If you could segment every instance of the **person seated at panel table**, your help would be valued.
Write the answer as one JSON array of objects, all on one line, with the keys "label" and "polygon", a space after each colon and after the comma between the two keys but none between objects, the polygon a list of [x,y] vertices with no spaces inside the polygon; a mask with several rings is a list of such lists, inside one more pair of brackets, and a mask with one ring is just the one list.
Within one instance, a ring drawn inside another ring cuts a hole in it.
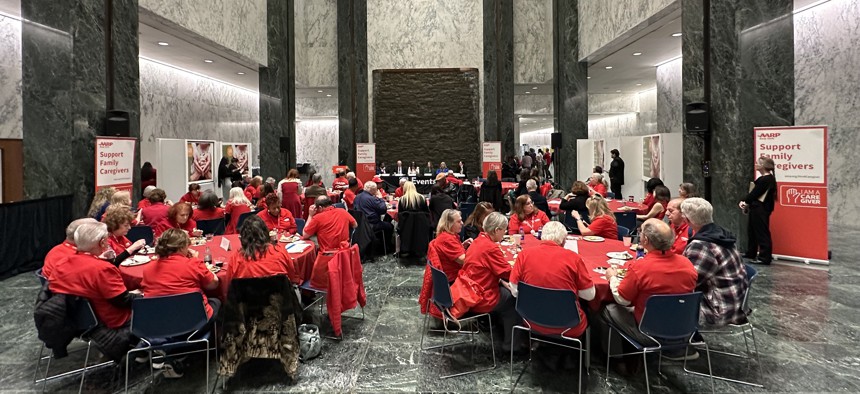
[{"label": "person seated at panel table", "polygon": [[564,196],[559,206],[559,210],[571,213],[570,212],[576,211],[582,214],[587,214],[588,210],[586,203],[589,197],[589,193],[588,186],[582,181],[573,181],[571,192]]},{"label": "person seated at panel table", "polygon": [[606,197],[607,193],[607,189],[603,181],[603,175],[597,173],[593,173],[589,180],[588,184],[589,190],[590,195],[598,194],[602,196],[602,197]]},{"label": "person seated at panel table", "polygon": [[[517,286],[521,281],[531,285],[551,289],[569,290],[585,301],[590,301],[594,299],[596,292],[591,277],[591,271],[577,253],[563,248],[567,234],[567,230],[561,222],[553,221],[544,226],[539,247],[523,249],[518,255],[510,276],[510,287],[515,298],[518,294]],[[530,323],[533,330],[546,335],[555,335],[562,334],[567,337],[576,338],[584,333],[588,325],[584,311],[579,309],[580,324],[575,327],[563,328],[552,328],[544,327]]]},{"label": "person seated at panel table", "polygon": [[261,211],[256,215],[261,218],[267,226],[270,231],[275,231],[282,233],[295,234],[297,230],[297,227],[294,216],[288,209],[281,207],[280,200],[276,194],[269,194],[266,198],[267,209]]},{"label": "person seated at panel table", "polygon": [[193,211],[190,203],[179,203],[169,207],[167,219],[161,221],[153,228],[155,237],[160,237],[160,235],[168,229],[173,228],[179,229],[188,233],[189,235],[197,237],[202,236],[202,231],[196,228],[196,221],[191,218]]},{"label": "person seated at panel table", "polygon": [[460,212],[454,209],[446,209],[441,215],[439,222],[436,228],[436,238],[430,243],[429,248],[433,248],[439,261],[438,262],[442,270],[446,274],[449,283],[453,282],[457,277],[465,261],[466,254],[466,248],[470,246],[473,241],[471,237],[463,241],[459,240],[463,225],[463,221]]},{"label": "person seated at panel table", "polygon": [[87,223],[97,223],[99,222],[92,218],[81,218],[73,221],[67,226],[65,232],[66,238],[62,243],[52,248],[45,256],[43,265],[41,275],[49,280],[56,264],[63,259],[76,253],[77,249],[74,240],[74,234],[78,227]]},{"label": "person seated at panel table", "polygon": [[413,161],[407,170],[407,175],[412,176],[417,176],[420,171],[420,167],[416,165],[414,161]]},{"label": "person seated at panel table", "polygon": [[405,169],[402,164],[402,162],[403,161],[399,160],[396,162],[396,166],[394,168],[394,174],[397,175],[401,175],[405,174]]},{"label": "person seated at panel table", "polygon": [[225,211],[221,208],[219,197],[212,191],[208,190],[202,194],[198,202],[198,208],[193,213],[192,218],[196,221],[204,220],[221,219],[225,218]]},{"label": "person seated at panel table", "polygon": [[443,161],[444,162],[440,162],[439,167],[435,172],[435,174],[439,174],[442,173],[447,174],[448,170],[446,163]]},{"label": "person seated at panel table", "polygon": [[380,162],[377,167],[376,170],[376,175],[385,174],[387,174],[387,170],[384,162]]},{"label": "person seated at panel table", "polygon": [[[635,339],[640,343],[649,345],[654,344],[650,338],[639,331],[638,326],[645,311],[646,302],[651,295],[689,293],[695,290],[698,273],[688,258],[670,252],[673,241],[673,233],[667,224],[657,219],[649,219],[642,225],[640,233],[640,244],[647,252],[644,258],[637,260],[632,260],[625,265],[627,272],[623,280],[619,279],[616,267],[607,268],[605,275],[609,281],[611,292],[616,303],[609,303],[600,312],[602,320],[611,322],[626,335]],[[685,357],[684,349],[671,353],[663,352],[663,357],[682,361]],[[617,349],[612,349],[613,354],[621,353],[622,339],[617,337],[612,344],[619,344]],[[609,329],[604,326],[600,336],[606,337]],[[699,356],[694,350],[687,358],[694,359]],[[606,339],[600,342],[606,344]],[[632,306],[632,311],[627,307]]]},{"label": "person seated at panel table", "polygon": [[132,243],[126,236],[130,229],[134,220],[134,214],[129,211],[127,207],[122,205],[112,205],[106,212],[103,218],[103,222],[107,225],[107,229],[109,233],[108,242],[110,248],[114,253],[114,264],[119,264],[136,253],[146,245],[146,240],[140,239]]},{"label": "person seated at panel table", "polygon": [[491,213],[495,211],[492,205],[488,202],[481,202],[476,205],[474,210],[466,220],[463,227],[463,239],[476,239],[479,234],[483,231],[483,227],[482,227],[484,219]]},{"label": "person seated at panel table", "polygon": [[670,251],[679,255],[683,253],[690,239],[694,234],[685,220],[680,210],[680,205],[686,199],[682,198],[676,198],[668,202],[666,211],[666,215],[673,230],[675,240]]},{"label": "person seated at panel table", "polygon": [[150,203],[148,207],[142,209],[139,213],[139,217],[138,221],[153,228],[163,221],[167,220],[168,212],[170,208],[169,206],[165,204],[166,196],[164,190],[156,188],[150,194],[148,198]]},{"label": "person seated at panel table", "polygon": [[179,202],[186,202],[194,205],[198,204],[200,197],[202,193],[200,185],[195,183],[196,184],[189,184],[188,188],[188,192],[180,198]]},{"label": "person seated at panel table", "polygon": [[332,189],[341,192],[348,188],[348,180],[346,177],[346,172],[341,169],[336,172],[336,177],[332,184]]},{"label": "person seated at panel table", "polygon": [[543,196],[538,189],[537,182],[533,179],[527,180],[526,186],[529,196],[534,204],[536,208],[542,211],[549,217],[551,214],[546,197]]},{"label": "person seated at panel table", "polygon": [[408,179],[404,177],[399,179],[399,185],[397,189],[395,191],[394,196],[395,198],[399,198],[403,196],[404,192],[403,188],[404,184],[408,181]]},{"label": "person seated at panel table", "polygon": [[292,283],[300,284],[303,279],[295,267],[293,260],[284,248],[272,243],[266,224],[258,216],[251,216],[246,219],[240,231],[241,249],[232,251],[228,267],[231,278],[257,278],[285,274]]},{"label": "person seated at panel table", "polygon": [[356,176],[355,172],[349,171],[351,172],[347,172],[346,176],[347,180],[354,179],[355,179],[357,183],[359,188],[363,188],[363,182],[359,179]]},{"label": "person seated at panel table", "polygon": [[225,234],[236,234],[239,217],[244,213],[251,212],[252,208],[251,202],[247,198],[245,194],[241,188],[231,188],[229,198],[226,205],[225,212],[230,218],[226,225]]},{"label": "person seated at panel table", "polygon": [[637,220],[642,221],[652,218],[654,218],[662,220],[666,213],[666,207],[671,198],[670,191],[666,186],[661,185],[654,188],[653,193],[654,200],[651,209],[644,215],[636,215]]},{"label": "person seated at panel table", "polygon": [[613,212],[610,210],[606,201],[600,194],[593,194],[586,202],[591,223],[587,225],[584,222],[581,215],[577,210],[570,213],[575,217],[577,227],[583,236],[599,236],[608,239],[618,239],[618,233],[616,219]]},{"label": "person seated at panel table", "polygon": [[345,203],[348,210],[352,210],[354,207],[354,201],[357,194],[364,190],[360,187],[357,179],[350,179],[348,189],[344,191],[343,198],[343,202]]},{"label": "person seated at panel table", "polygon": [[642,203],[645,205],[645,208],[637,211],[637,214],[645,215],[645,214],[649,213],[655,202],[654,189],[658,186],[662,186],[665,184],[658,178],[650,178],[646,183],[646,195]]},{"label": "person seated at panel table", "polygon": [[550,221],[547,215],[535,206],[531,197],[527,194],[518,197],[515,202],[513,211],[511,213],[511,217],[508,230],[509,235],[518,234],[521,228],[526,234],[531,233],[533,234],[542,229],[542,227]]},{"label": "person seated at panel table", "polygon": [[458,164],[457,172],[460,174],[461,174],[466,178],[468,178],[466,171],[466,168],[463,162],[464,161],[459,161]]},{"label": "person seated at panel table", "polygon": [[423,173],[426,174],[431,174],[435,175],[436,171],[434,167],[430,161],[428,161],[426,167],[423,168]]},{"label": "person seated at panel table", "polygon": [[116,333],[116,340],[131,342],[129,327],[132,300],[140,295],[129,292],[124,283],[119,269],[110,262],[98,258],[109,248],[108,243],[109,234],[106,224],[97,222],[82,223],[75,231],[74,240],[78,252],[62,259],[55,265],[48,276],[49,290],[56,294],[65,294],[83,297],[89,301],[100,324]]},{"label": "person seated at panel table", "polygon": [[150,185],[145,188],[143,192],[143,197],[139,202],[137,206],[137,210],[141,210],[151,205],[151,203],[149,199],[149,195],[150,195],[152,191],[156,189],[156,187],[152,185]]},{"label": "person seated at panel table", "polygon": [[349,246],[350,236],[350,229],[357,228],[357,222],[347,210],[335,208],[331,200],[328,196],[319,196],[314,203],[309,209],[309,214],[308,221],[305,226],[302,238],[309,239],[316,234],[319,251],[329,251],[338,250]]},{"label": "person seated at panel table", "polygon": [[[262,187],[260,193],[260,197],[257,202],[256,206],[258,210],[260,209],[264,210],[268,208],[266,201],[266,199],[268,196],[273,194],[277,196],[275,189],[275,185],[273,185],[267,182]],[[324,188],[322,192],[325,192]]]}]

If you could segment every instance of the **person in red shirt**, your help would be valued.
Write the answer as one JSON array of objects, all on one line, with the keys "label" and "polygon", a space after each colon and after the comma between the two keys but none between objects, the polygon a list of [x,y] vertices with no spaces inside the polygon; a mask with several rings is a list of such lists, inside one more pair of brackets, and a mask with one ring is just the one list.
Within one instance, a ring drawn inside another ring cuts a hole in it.
[{"label": "person in red shirt", "polygon": [[133,244],[126,236],[130,229],[134,216],[128,209],[128,207],[120,205],[113,205],[108,208],[103,218],[103,222],[107,225],[107,229],[110,234],[108,238],[109,247],[115,254],[114,263],[119,264],[146,245],[146,241],[142,239],[135,241]]},{"label": "person in red shirt", "polygon": [[363,189],[364,185],[362,181],[361,180],[357,178],[355,173],[350,171],[351,172],[347,172],[346,177],[348,181],[354,179],[356,180],[359,189]]},{"label": "person in red shirt", "polygon": [[293,214],[288,210],[284,208],[281,208],[280,200],[276,194],[269,194],[266,198],[267,209],[259,212],[257,215],[262,219],[269,229],[271,231],[276,231],[279,233],[295,234],[297,230],[297,226]]},{"label": "person in red shirt", "polygon": [[331,251],[340,249],[349,243],[350,237],[350,229],[357,227],[357,222],[346,210],[335,208],[331,200],[328,196],[319,196],[315,201],[314,205],[309,208],[309,217],[304,229],[302,239],[309,239],[316,234],[320,251]]},{"label": "person in red shirt", "polygon": [[358,183],[357,179],[349,179],[349,189],[345,190],[343,196],[343,200],[349,210],[353,209],[355,197],[359,190],[362,190]]},{"label": "person in red shirt", "polygon": [[593,173],[588,183],[589,189],[591,195],[598,194],[605,197],[607,192],[606,187],[603,183],[603,176],[598,173]]},{"label": "person in red shirt", "polygon": [[332,184],[332,190],[343,191],[348,188],[348,181],[343,170],[338,170],[336,174],[336,178]]},{"label": "person in red shirt", "polygon": [[138,221],[151,227],[154,228],[162,222],[162,221],[167,220],[168,212],[170,207],[164,203],[166,199],[166,193],[161,189],[155,188],[149,195],[150,206],[142,209],[139,213],[139,217]]},{"label": "person in red shirt", "polygon": [[154,233],[155,237],[160,237],[167,229],[174,228],[182,230],[193,236],[201,236],[203,231],[196,229],[196,221],[190,217],[194,211],[189,203],[179,203],[169,207],[167,220],[161,221],[154,229]]},{"label": "person in red shirt", "polygon": [[[657,219],[649,219],[641,226],[640,243],[647,252],[644,258],[628,263],[626,276],[621,280],[618,276],[617,270],[613,267],[608,268],[605,275],[610,280],[610,288],[617,304],[608,304],[601,312],[603,319],[612,323],[627,335],[644,344],[654,344],[651,340],[639,331],[638,325],[643,315],[648,298],[653,295],[690,293],[695,290],[698,276],[698,272],[689,259],[681,255],[674,254],[670,250],[673,243],[673,233],[667,224]],[[694,359],[699,355],[694,352],[687,359]],[[633,306],[632,313],[626,306]]]},{"label": "person in red shirt", "polygon": [[400,178],[398,188],[396,188],[394,195],[395,198],[399,198],[403,196],[404,191],[403,190],[403,185],[407,182],[407,178]]},{"label": "person in red shirt", "polygon": [[118,268],[111,263],[96,257],[102,255],[108,248],[108,231],[105,223],[82,223],[75,232],[75,243],[78,249],[76,253],[60,260],[54,267],[49,278],[49,290],[55,293],[74,295],[85,298],[90,302],[99,321],[110,329],[118,329],[128,324],[131,316],[131,302],[136,296],[128,291]]},{"label": "person in red shirt", "polygon": [[219,281],[218,277],[208,269],[203,261],[199,259],[196,251],[189,249],[190,239],[186,233],[178,229],[168,229],[159,237],[156,248],[156,253],[159,258],[145,267],[141,287],[145,297],[174,295],[192,292],[200,292],[203,296],[203,304],[208,318],[212,318],[218,311],[220,303],[217,299],[208,299],[203,290],[214,290],[218,287]]},{"label": "person in red shirt", "polygon": [[149,195],[150,195],[152,191],[156,189],[156,187],[152,185],[150,185],[145,188],[143,192],[143,198],[139,201],[138,206],[137,205],[139,211],[151,205],[151,203],[149,199]]},{"label": "person in red shirt", "polygon": [[[510,283],[515,295],[518,282],[524,282],[530,285],[551,289],[571,290],[580,298],[587,301],[594,299],[596,292],[590,275],[591,270],[586,267],[581,257],[572,251],[562,248],[568,232],[561,222],[554,221],[547,224],[543,229],[540,247],[525,249],[519,253],[510,277]],[[546,335],[555,335],[562,334],[567,337],[580,337],[586,329],[588,324],[584,311],[579,309],[580,323],[577,327],[561,328],[549,328],[530,323],[533,330]]]},{"label": "person in red shirt", "polygon": [[689,224],[685,221],[680,209],[680,205],[684,200],[684,198],[677,198],[670,201],[667,205],[666,216],[668,216],[674,235],[674,242],[671,248],[671,252],[681,255],[686,247],[690,237],[692,237],[693,233],[689,227]]},{"label": "person in red shirt", "polygon": [[249,184],[244,190],[244,194],[249,201],[253,201],[255,199],[259,198],[259,195],[263,181],[262,177],[258,176],[254,176]]},{"label": "person in red shirt", "polygon": [[448,278],[448,282],[453,282],[457,277],[465,261],[466,255],[466,248],[474,241],[470,239],[461,243],[459,235],[462,231],[463,223],[460,212],[454,209],[446,209],[440,216],[439,222],[436,229],[436,238],[430,243],[429,247],[434,249],[438,257],[440,266]]},{"label": "person in red shirt", "polygon": [[508,228],[508,233],[512,235],[518,233],[521,227],[525,233],[535,233],[540,230],[544,225],[550,221],[546,214],[542,211],[536,208],[529,195],[525,194],[518,197],[516,200]]},{"label": "person in red shirt", "polygon": [[260,190],[260,197],[257,202],[257,208],[264,210],[268,208],[266,201],[267,196],[272,194],[276,194],[275,187],[268,183],[264,183]]},{"label": "person in red shirt", "polygon": [[242,189],[240,188],[232,188],[230,191],[229,199],[226,205],[225,211],[230,219],[226,225],[225,234],[236,234],[239,217],[244,213],[251,212],[251,202],[246,197]]},{"label": "person in red shirt", "polygon": [[446,180],[450,183],[458,185],[462,185],[463,181],[454,176],[454,172],[450,170],[447,173]]},{"label": "person in red shirt", "polygon": [[638,211],[637,210],[637,214],[642,215],[648,214],[652,208],[655,202],[654,189],[658,186],[662,186],[665,184],[658,178],[650,178],[646,183],[646,195],[642,203],[647,207]]},{"label": "person in red shirt", "polygon": [[92,218],[81,218],[73,221],[68,225],[65,232],[66,236],[65,240],[60,244],[52,248],[46,255],[44,259],[44,263],[42,269],[42,276],[51,281],[51,275],[57,263],[64,258],[75,254],[77,251],[74,241],[74,234],[78,227],[87,223],[97,223],[99,222]]},{"label": "person in red shirt", "polygon": [[383,184],[384,186],[384,181],[378,176],[374,176],[372,179],[373,182],[377,184],[377,197],[384,198],[382,199],[387,198],[388,194],[384,189]]},{"label": "person in red shirt", "polygon": [[589,215],[592,219],[590,224],[586,226],[579,212],[574,210],[571,213],[576,220],[577,227],[583,236],[599,236],[608,239],[617,239],[618,235],[617,224],[614,215],[603,197],[598,194],[594,194],[586,200],[586,205],[589,211]]},{"label": "person in red shirt", "polygon": [[211,191],[206,191],[200,197],[197,209],[193,211],[193,215],[192,218],[196,221],[204,220],[223,219],[225,215],[224,209],[221,208],[219,198]]},{"label": "person in red shirt", "polygon": [[231,278],[255,278],[279,275],[286,275],[293,284],[301,284],[304,279],[295,267],[294,262],[285,248],[272,243],[265,223],[258,216],[251,216],[245,220],[240,231],[241,249],[233,251],[228,267]]},{"label": "person in red shirt", "polygon": [[661,220],[665,217],[667,204],[671,198],[670,190],[665,185],[655,186],[652,194],[653,200],[651,207],[646,215],[637,215],[637,220],[642,221],[652,218],[656,218]]},{"label": "person in red shirt", "polygon": [[179,201],[180,203],[185,202],[196,205],[199,201],[199,199],[202,193],[201,188],[199,184],[194,183],[189,185],[188,192],[181,197]]}]

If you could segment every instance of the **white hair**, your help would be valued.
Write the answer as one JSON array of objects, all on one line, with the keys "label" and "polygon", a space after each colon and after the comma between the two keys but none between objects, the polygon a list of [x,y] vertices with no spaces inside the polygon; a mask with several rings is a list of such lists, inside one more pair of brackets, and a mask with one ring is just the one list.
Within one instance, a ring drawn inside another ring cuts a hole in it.
[{"label": "white hair", "polygon": [[100,242],[109,236],[106,223],[97,222],[95,223],[84,223],[77,228],[74,233],[74,241],[79,251],[97,254],[101,254]]},{"label": "white hair", "polygon": [[148,198],[151,192],[156,189],[156,187],[152,185],[150,185],[146,187],[143,192],[143,196],[144,198]]},{"label": "white hair", "polygon": [[98,223],[97,219],[91,218],[80,218],[82,219],[77,219],[71,222],[67,227],[65,232],[66,236],[66,240],[69,241],[74,242],[74,238],[75,232],[81,225],[88,223]]},{"label": "white hair", "polygon": [[682,213],[690,223],[697,227],[703,226],[708,224],[713,223],[713,207],[708,201],[702,198],[694,197],[685,199],[681,204],[680,208]]},{"label": "white hair", "polygon": [[526,182],[526,186],[527,190],[537,190],[537,184],[535,180],[534,179],[530,179]]},{"label": "white hair", "polygon": [[403,186],[408,180],[407,178],[403,177],[404,178],[400,178],[399,183],[400,186]]},{"label": "white hair", "polygon": [[364,183],[364,190],[369,193],[374,194],[378,187],[376,183],[372,181],[368,181]]},{"label": "white hair", "polygon": [[656,250],[665,251],[670,250],[674,242],[674,234],[666,223],[658,219],[652,218],[644,222],[641,227],[642,236],[644,236]]},{"label": "white hair", "polygon": [[485,218],[482,226],[485,232],[490,232],[495,231],[499,229],[507,229],[508,225],[508,221],[506,217],[502,214],[498,212],[492,212]]},{"label": "white hair", "polygon": [[567,235],[567,231],[565,227],[561,222],[555,221],[551,221],[542,227],[541,238],[543,240],[548,240],[560,245],[564,244]]},{"label": "white hair", "polygon": [[346,175],[347,179],[356,178],[356,174],[353,172],[348,172]]},{"label": "white hair", "polygon": [[252,204],[248,200],[242,188],[238,187],[230,188],[228,201],[229,199],[234,204],[240,203],[243,204],[248,205]]}]

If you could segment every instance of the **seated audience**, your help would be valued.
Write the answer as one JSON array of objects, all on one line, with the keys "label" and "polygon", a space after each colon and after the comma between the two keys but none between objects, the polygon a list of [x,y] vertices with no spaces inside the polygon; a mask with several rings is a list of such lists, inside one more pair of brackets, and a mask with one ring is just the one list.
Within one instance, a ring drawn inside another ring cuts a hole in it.
[{"label": "seated audience", "polygon": [[666,212],[666,206],[671,198],[670,191],[667,187],[661,185],[655,187],[653,191],[653,203],[650,209],[646,215],[637,215],[637,220],[643,221],[652,218],[660,219],[661,221],[664,217]]},{"label": "seated audience", "polygon": [[503,202],[502,193],[502,187],[497,175],[496,171],[489,171],[487,175],[486,181],[481,184],[478,197],[478,201],[483,202],[487,202],[492,205],[494,211],[501,211]]},{"label": "seated audience", "polygon": [[108,242],[110,249],[115,253],[114,263],[119,264],[137,252],[146,245],[146,241],[142,239],[135,241],[133,244],[126,236],[131,227],[134,216],[125,205],[116,205],[108,208],[104,216],[103,221],[106,225],[109,233]]},{"label": "seated audience", "polygon": [[618,239],[618,231],[615,216],[608,206],[605,199],[599,194],[595,194],[588,198],[586,204],[591,222],[588,226],[583,221],[581,215],[577,210],[571,213],[576,220],[577,227],[583,236],[599,236],[608,239]]},{"label": "seated audience", "polygon": [[642,203],[647,207],[636,212],[638,213],[636,214],[645,215],[650,211],[653,206],[655,202],[654,189],[658,186],[664,186],[663,182],[658,178],[650,178],[646,183],[646,195]]},{"label": "seated audience", "polygon": [[173,228],[180,229],[193,236],[202,236],[202,231],[196,228],[196,221],[192,219],[193,209],[189,203],[179,203],[170,207],[168,211],[168,215],[167,219],[160,222],[153,228],[155,237],[160,237],[161,234],[168,229]]},{"label": "seated audience", "polygon": [[387,206],[384,200],[378,196],[378,190],[377,185],[374,181],[369,181],[364,183],[364,192],[356,195],[354,202],[354,209],[364,214],[367,219],[367,222],[374,231],[385,230],[387,240],[393,232],[393,225],[389,222],[383,220],[382,218],[387,212]]},{"label": "seated audience", "polygon": [[485,218],[491,213],[495,211],[489,202],[479,202],[476,206],[471,215],[467,218],[463,227],[464,241],[469,240],[474,240],[483,230],[482,225]]},{"label": "seated audience", "polygon": [[218,196],[216,196],[214,192],[208,190],[200,196],[197,209],[193,213],[193,219],[196,221],[204,220],[221,219],[225,218],[225,212],[220,206],[220,200]]},{"label": "seated audience", "polygon": [[462,185],[463,181],[454,176],[454,172],[452,170],[448,170],[446,177],[446,179],[449,183],[458,185]]},{"label": "seated audience", "polygon": [[372,180],[374,182],[377,184],[377,196],[384,199],[387,198],[387,192],[379,185],[383,185],[383,180],[378,176],[374,176]]},{"label": "seated audience", "polygon": [[188,185],[188,192],[182,196],[179,201],[180,203],[185,202],[195,205],[198,204],[200,197],[202,193],[201,189],[200,184],[193,183]]},{"label": "seated audience", "polygon": [[678,192],[679,192],[679,197],[684,198],[698,197],[696,185],[686,182],[680,184]]},{"label": "seated audience", "polygon": [[696,290],[703,293],[700,321],[719,326],[731,323],[741,323],[745,316],[742,310],[742,299],[749,286],[742,257],[736,247],[736,239],[733,234],[713,222],[713,207],[709,202],[701,198],[687,198],[681,204],[681,212],[689,226],[695,234],[690,240],[683,254],[688,258],[698,272]]},{"label": "seated audience", "polygon": [[348,211],[334,207],[331,199],[327,196],[318,196],[314,204],[309,209],[309,216],[303,232],[302,239],[309,239],[313,236],[317,236],[317,242],[321,251],[329,251],[338,250],[348,246],[350,239],[350,229],[357,228],[357,222]]},{"label": "seated audience", "polygon": [[666,215],[669,219],[669,221],[674,233],[674,242],[670,251],[679,255],[683,253],[693,233],[683,216],[680,210],[680,206],[684,199],[685,198],[677,198],[670,201],[667,205]]},{"label": "seated audience", "polygon": [[149,199],[149,195],[150,195],[152,191],[156,189],[156,187],[152,185],[148,186],[147,185],[143,192],[143,197],[139,202],[137,207],[139,211],[151,205],[151,203]]},{"label": "seated audience", "polygon": [[214,290],[218,287],[219,281],[218,277],[208,269],[202,259],[198,258],[198,253],[190,248],[190,238],[185,232],[173,228],[167,230],[160,236],[156,245],[156,253],[159,258],[145,266],[141,288],[146,297],[168,296],[192,292],[199,292],[203,297],[203,304],[208,318],[212,319],[217,313],[221,302],[215,298],[209,299],[203,290]]},{"label": "seated audience", "polygon": [[129,191],[121,190],[116,192],[112,195],[110,199],[110,203],[108,207],[115,205],[122,205],[126,207],[126,208],[130,210],[132,205],[132,201],[131,196]]},{"label": "seated audience", "polygon": [[531,172],[529,168],[523,168],[519,176],[520,180],[519,180],[517,188],[515,189],[513,198],[515,198],[528,193],[526,185],[527,181],[531,178]]},{"label": "seated audience", "polygon": [[263,178],[260,176],[254,176],[251,180],[247,187],[244,189],[244,193],[248,201],[252,201],[261,197],[259,195],[263,182]]},{"label": "seated audience", "polygon": [[74,241],[74,234],[78,227],[86,223],[99,223],[93,218],[81,218],[73,221],[67,226],[65,232],[66,238],[62,243],[52,248],[46,255],[44,259],[44,263],[42,269],[42,276],[50,280],[53,271],[58,262],[67,257],[75,254],[77,251]]},{"label": "seated audience", "polygon": [[165,204],[166,195],[163,189],[156,189],[151,192],[149,196],[150,205],[140,211],[138,221],[153,228],[153,229],[162,222],[167,220],[168,214],[170,207]]},{"label": "seated audience", "polygon": [[95,194],[88,211],[88,216],[100,221],[104,212],[110,204],[111,198],[117,190],[112,187],[109,187],[98,190]]},{"label": "seated audience", "polygon": [[332,189],[338,191],[345,191],[348,187],[348,180],[346,177],[346,172],[342,169],[337,171],[335,179],[332,184]]},{"label": "seated audience", "polygon": [[[312,180],[311,185],[305,188],[304,192],[304,196],[305,200],[311,199],[315,199],[320,196],[324,195],[328,195],[326,190],[323,186],[322,181],[322,176],[319,174],[314,174]],[[348,181],[347,184],[348,187]]]},{"label": "seated audience", "polygon": [[402,184],[403,193],[401,198],[398,203],[397,208],[398,213],[401,212],[429,212],[428,204],[425,197],[417,192],[417,190],[413,182],[407,181]]},{"label": "seated audience", "polygon": [[461,268],[465,261],[466,252],[465,247],[472,243],[471,239],[461,243],[459,234],[462,229],[463,222],[459,211],[452,209],[446,209],[441,216],[436,231],[436,238],[430,243],[429,247],[434,249],[439,260],[439,265],[446,275],[449,282],[453,282],[457,277]]},{"label": "seated audience", "polygon": [[525,234],[535,233],[541,229],[549,220],[548,216],[542,211],[536,208],[529,195],[525,194],[518,197],[515,203],[514,208],[511,213],[510,221],[508,231],[509,234],[518,234],[521,228]]},{"label": "seated audience", "polygon": [[[607,304],[601,312],[602,318],[618,327],[624,334],[646,345],[654,344],[652,340],[639,331],[638,326],[645,311],[646,302],[651,295],[689,293],[695,290],[697,273],[690,261],[686,257],[670,252],[673,241],[672,231],[666,223],[656,219],[649,219],[641,226],[640,245],[648,252],[643,259],[628,261],[626,275],[622,281],[618,276],[617,270],[613,267],[608,268],[606,273],[615,302]],[[677,354],[668,354],[664,350],[663,357],[684,360],[684,351],[680,350]],[[694,359],[699,355],[694,352],[687,358]],[[620,348],[611,350],[615,354],[620,353]],[[622,344],[620,339],[614,343]],[[627,307],[632,305],[632,312]]]},{"label": "seated audience", "polygon": [[580,214],[587,213],[588,209],[586,203],[589,197],[589,193],[588,186],[583,181],[575,181],[571,188],[571,192],[564,196],[559,206],[559,210],[561,210],[569,213],[575,211],[579,212]]},{"label": "seated audience", "polygon": [[537,182],[533,178],[526,182],[527,193],[531,199],[535,207],[545,213],[547,217],[551,216],[551,212],[546,198],[538,190]]},{"label": "seated audience", "polygon": [[593,173],[588,183],[590,195],[596,194],[600,194],[602,197],[606,197],[607,193],[607,189],[603,181],[603,176],[598,173]]},{"label": "seated audience", "polygon": [[[531,285],[551,289],[571,290],[580,298],[586,301],[594,299],[596,293],[591,277],[591,272],[577,253],[563,248],[567,234],[566,228],[559,222],[555,221],[546,224],[543,229],[540,248],[530,248],[522,250],[518,255],[510,276],[510,283],[513,295],[517,297],[517,285],[520,281]],[[584,311],[579,309],[580,323],[577,327],[563,328],[549,328],[530,323],[532,329],[542,334],[551,335],[562,334],[567,337],[578,337],[583,334],[588,324]]]},{"label": "seated audience", "polygon": [[244,213],[251,212],[251,202],[247,199],[245,194],[241,188],[232,188],[226,205],[225,212],[230,218],[225,229],[225,234],[236,234],[239,217]]},{"label": "seated audience", "polygon": [[272,276],[283,274],[287,275],[292,283],[300,284],[303,279],[296,269],[292,259],[284,248],[272,243],[266,224],[258,216],[251,216],[244,222],[240,232],[241,249],[233,251],[228,267],[232,278],[254,278]]},{"label": "seated audience", "polygon": [[356,176],[354,172],[350,171],[351,172],[347,172],[346,176],[347,180],[355,179],[357,183],[359,188],[362,189],[363,187],[363,182],[359,179]]},{"label": "seated audience", "polygon": [[352,210],[354,207],[354,202],[356,195],[363,189],[359,185],[357,179],[349,179],[349,187],[344,192],[343,196],[343,200],[346,205],[347,209]]},{"label": "seated audience", "polygon": [[453,200],[438,184],[431,187],[431,195],[429,205],[431,224],[431,228],[436,228],[442,213],[447,209],[454,209],[455,205]]},{"label": "seated audience", "polygon": [[406,178],[400,178],[398,187],[395,191],[394,196],[395,198],[399,198],[403,196],[403,185],[409,180]]},{"label": "seated audience", "polygon": [[257,208],[264,210],[268,208],[266,201],[266,199],[269,195],[273,195],[273,194],[277,196],[274,186],[266,182],[262,187],[260,193],[260,197],[257,202]]},{"label": "seated audience", "polygon": [[277,195],[273,193],[268,195],[266,198],[267,209],[261,211],[256,215],[261,218],[270,231],[276,231],[280,233],[296,234],[297,228],[294,216],[289,210],[281,207],[280,200]]}]

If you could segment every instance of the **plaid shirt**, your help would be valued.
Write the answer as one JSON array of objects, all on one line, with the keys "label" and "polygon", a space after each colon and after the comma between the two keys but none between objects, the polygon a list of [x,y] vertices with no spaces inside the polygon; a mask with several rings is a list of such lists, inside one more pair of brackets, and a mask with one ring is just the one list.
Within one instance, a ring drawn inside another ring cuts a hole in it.
[{"label": "plaid shirt", "polygon": [[742,310],[743,297],[748,287],[748,283],[742,257],[737,248],[727,248],[714,243],[699,239],[691,239],[683,254],[689,258],[698,271],[698,277],[696,290],[703,293],[701,315],[708,324],[723,325],[743,322],[745,314]]}]

